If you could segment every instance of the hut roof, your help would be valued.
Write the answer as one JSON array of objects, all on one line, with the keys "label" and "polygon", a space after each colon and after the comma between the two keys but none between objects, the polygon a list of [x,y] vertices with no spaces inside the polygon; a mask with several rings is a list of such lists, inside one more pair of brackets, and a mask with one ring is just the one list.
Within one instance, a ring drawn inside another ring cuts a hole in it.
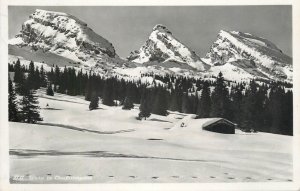
[{"label": "hut roof", "polygon": [[193,129],[197,129],[198,131],[204,127],[208,126],[217,122],[221,120],[223,120],[230,124],[235,125],[237,125],[236,124],[226,119],[222,118],[202,118],[196,119],[196,115],[192,114],[185,117],[176,123],[172,129],[188,129],[192,130]]}]

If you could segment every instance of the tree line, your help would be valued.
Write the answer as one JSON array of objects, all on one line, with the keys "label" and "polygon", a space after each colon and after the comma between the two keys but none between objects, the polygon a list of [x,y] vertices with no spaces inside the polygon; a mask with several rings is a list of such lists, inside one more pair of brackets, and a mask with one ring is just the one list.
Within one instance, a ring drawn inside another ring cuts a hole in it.
[{"label": "tree line", "polygon": [[[19,74],[28,72],[27,82],[28,80],[30,88],[35,89],[41,87],[47,87],[47,92],[56,92],[71,95],[80,95],[84,96],[86,100],[90,102],[89,108],[92,110],[97,108],[100,98],[103,104],[110,106],[122,105],[122,109],[132,109],[135,104],[139,104],[140,113],[137,119],[147,119],[151,114],[168,115],[168,111],[177,111],[185,113],[197,114],[198,118],[217,117],[225,118],[238,124],[238,127],[246,131],[260,131],[280,134],[293,135],[293,94],[292,90],[286,90],[286,84],[279,82],[271,82],[267,83],[253,80],[249,83],[243,82],[238,83],[234,82],[226,81],[221,73],[213,80],[206,80],[198,78],[168,75],[162,76],[151,74],[143,74],[153,78],[153,82],[143,82],[140,80],[126,80],[117,76],[101,76],[91,72],[87,72],[83,73],[82,70],[77,71],[73,68],[66,68],[61,69],[57,66],[53,66],[50,71],[45,72],[42,67],[40,69],[29,66],[29,69],[20,67],[18,62],[8,68],[15,73],[16,90],[22,95],[22,88],[18,84],[18,79],[23,77]],[[292,85],[287,84],[289,88]]]}]

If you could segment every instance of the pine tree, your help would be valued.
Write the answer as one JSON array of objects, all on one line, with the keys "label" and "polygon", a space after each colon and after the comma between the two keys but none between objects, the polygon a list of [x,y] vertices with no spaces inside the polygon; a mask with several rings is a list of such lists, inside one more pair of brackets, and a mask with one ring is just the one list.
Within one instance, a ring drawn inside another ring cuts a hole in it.
[{"label": "pine tree", "polygon": [[47,73],[48,81],[52,83],[54,83],[54,71],[52,66],[50,72]]},{"label": "pine tree", "polygon": [[25,91],[25,83],[26,79],[24,74],[25,73],[21,72],[19,77],[21,78],[19,79],[23,79],[19,82],[16,82],[15,85],[15,89],[16,93],[18,93],[20,95],[24,95]]},{"label": "pine tree", "polygon": [[266,87],[264,86],[258,86],[258,90],[256,95],[255,110],[255,130],[258,131],[266,131],[266,126],[265,122],[266,116],[266,105],[268,92]]},{"label": "pine tree", "polygon": [[91,99],[92,85],[92,79],[91,72],[89,76],[86,77],[88,78],[86,84],[87,82],[85,89],[85,100],[90,101]]},{"label": "pine tree", "polygon": [[9,121],[11,121],[15,122],[19,121],[19,117],[18,112],[16,96],[15,90],[14,90],[12,82],[9,76],[9,95],[8,99],[9,113]]},{"label": "pine tree", "polygon": [[36,89],[40,88],[42,84],[41,77],[40,76],[40,72],[38,67],[36,67],[34,74],[34,81],[35,79],[34,88]]},{"label": "pine tree", "polygon": [[59,77],[57,78],[59,87],[58,90],[58,92],[64,94],[68,94],[67,90],[68,80],[69,80],[68,77],[68,71],[66,66],[65,66],[63,71]]},{"label": "pine tree", "polygon": [[285,93],[284,98],[285,101],[283,105],[284,106],[283,111],[284,115],[283,116],[283,124],[284,124],[282,133],[288,135],[293,135],[293,92],[290,90]]},{"label": "pine tree", "polygon": [[192,107],[188,93],[189,92],[184,92],[182,98],[182,103],[181,112],[186,113],[192,113]]},{"label": "pine tree", "polygon": [[59,81],[60,83],[60,79],[61,75],[59,67],[57,65],[55,66],[54,77],[53,75],[55,88],[56,90],[56,86],[60,84]]},{"label": "pine tree", "polygon": [[153,106],[152,113],[159,115],[167,116],[166,115],[168,114],[167,110],[168,106],[168,102],[166,94],[166,91],[161,87],[160,86],[157,90],[157,91],[153,97],[155,97],[154,103]]},{"label": "pine tree", "polygon": [[36,75],[34,66],[34,62],[32,60],[29,65],[29,70],[27,80],[26,80],[28,84],[27,84],[29,87],[29,89],[36,89],[37,85],[35,84],[38,83],[37,78],[36,80]]},{"label": "pine tree", "polygon": [[93,93],[91,97],[91,100],[89,106],[89,110],[93,110],[97,108],[98,108],[99,104],[99,97],[95,94],[97,93]]},{"label": "pine tree", "polygon": [[102,103],[105,105],[112,106],[116,105],[114,104],[113,93],[113,83],[111,79],[107,79],[105,82],[104,89],[103,99]]},{"label": "pine tree", "polygon": [[253,129],[257,130],[258,127],[256,122],[257,120],[257,114],[263,115],[261,114],[263,113],[257,113],[258,109],[257,107],[258,103],[257,99],[258,93],[258,86],[253,79],[252,81],[251,79],[248,90],[246,88],[245,97],[243,103],[243,119],[241,125],[242,128],[245,129]]},{"label": "pine tree", "polygon": [[18,95],[23,95],[24,93],[24,87],[25,77],[23,69],[22,70],[21,66],[19,58],[16,63],[14,68],[15,70],[14,80],[15,84],[15,89],[16,93],[20,94]]},{"label": "pine tree", "polygon": [[18,59],[16,62],[16,63],[14,67],[15,74],[14,77],[14,81],[15,83],[19,83],[23,81],[24,79],[24,74],[21,68],[20,60]]},{"label": "pine tree", "polygon": [[233,102],[232,100],[233,117],[233,121],[239,125],[242,123],[242,117],[243,107],[242,109],[244,95],[243,94],[244,86],[241,84],[232,87],[232,92],[231,94],[232,98]]},{"label": "pine tree", "polygon": [[209,85],[207,82],[205,82],[202,90],[200,99],[198,103],[197,111],[196,115],[197,114],[199,118],[208,118],[210,114],[211,108],[211,101]]},{"label": "pine tree", "polygon": [[214,91],[212,93],[211,100],[212,98],[212,103],[210,116],[213,117],[219,117],[226,118],[230,118],[230,105],[229,107],[230,102],[229,97],[229,93],[227,89],[226,85],[224,81],[223,74],[220,72],[216,80],[216,83]]},{"label": "pine tree", "polygon": [[[42,87],[46,87],[47,85],[47,83],[45,73],[43,66],[42,64],[40,71],[40,84]],[[53,73],[53,69],[51,67],[51,69]]]},{"label": "pine tree", "polygon": [[[125,97],[122,109],[129,110],[133,108],[134,107],[133,102],[134,93],[133,89],[133,85],[129,83],[128,82],[127,87],[125,82],[125,84],[123,83],[122,82],[122,86],[124,85],[126,89],[126,97]],[[122,97],[119,98],[122,99]],[[118,92],[121,93],[123,92]],[[123,89],[122,91],[124,91]]]},{"label": "pine tree", "polygon": [[151,102],[149,94],[150,96],[150,90],[145,89],[142,95],[139,110],[140,108],[140,112],[138,117],[141,121],[143,117],[146,121],[146,118],[150,117],[151,113]]},{"label": "pine tree", "polygon": [[46,91],[46,95],[54,96],[54,92],[52,88],[52,84],[49,84]]},{"label": "pine tree", "polygon": [[179,111],[181,110],[179,104],[178,105],[180,99],[180,103],[182,98],[180,97],[178,92],[177,89],[171,89],[171,93],[170,97],[171,97],[170,99],[169,110],[174,111]]},{"label": "pine tree", "polygon": [[122,109],[127,110],[129,110],[133,108],[134,106],[132,99],[133,98],[126,96],[128,97],[125,97],[124,103]]},{"label": "pine tree", "polygon": [[41,116],[40,118],[39,109],[37,97],[33,94],[35,94],[35,90],[33,89],[29,89],[27,85],[26,88],[26,90],[24,95],[22,99],[20,104],[21,106],[21,119],[23,122],[30,123],[35,123],[38,121],[42,121],[42,120]]},{"label": "pine tree", "polygon": [[272,133],[281,133],[282,130],[281,130],[284,125],[285,127],[285,124],[283,122],[283,117],[285,114],[283,109],[284,107],[284,100],[283,102],[284,94],[284,90],[276,84],[273,84],[270,90],[269,100],[270,98],[269,107],[269,111],[271,115],[271,125],[269,131]]}]

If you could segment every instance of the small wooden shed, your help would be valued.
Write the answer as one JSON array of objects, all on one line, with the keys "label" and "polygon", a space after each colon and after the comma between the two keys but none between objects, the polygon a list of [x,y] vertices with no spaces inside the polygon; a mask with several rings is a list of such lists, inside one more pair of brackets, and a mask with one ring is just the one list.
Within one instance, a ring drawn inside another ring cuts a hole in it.
[{"label": "small wooden shed", "polygon": [[[203,122],[202,129],[204,130],[221,133],[226,134],[235,134],[235,129],[237,125],[237,124],[234,123],[226,119],[222,118],[206,118],[206,122],[204,124]],[[197,119],[200,120],[202,119]]]}]

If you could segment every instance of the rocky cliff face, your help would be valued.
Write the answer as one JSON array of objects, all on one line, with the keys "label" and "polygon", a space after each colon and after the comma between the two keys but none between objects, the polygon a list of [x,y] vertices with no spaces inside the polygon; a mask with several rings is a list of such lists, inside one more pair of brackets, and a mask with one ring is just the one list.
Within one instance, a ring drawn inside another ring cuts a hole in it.
[{"label": "rocky cliff face", "polygon": [[64,13],[41,10],[37,9],[34,13],[30,15],[29,20],[25,21],[19,34],[15,38],[10,40],[9,44],[21,47],[30,47],[34,50],[42,50],[45,52],[50,52],[70,59],[77,63],[83,63],[91,66],[104,60],[117,57],[113,45],[107,40],[97,34],[83,22],[71,15]]},{"label": "rocky cliff face", "polygon": [[[173,36],[173,35],[165,26],[161,25],[156,25],[153,30],[149,37],[143,46],[139,50],[133,51],[127,59],[131,61],[139,63],[156,62],[160,63],[169,62],[182,63],[186,64],[195,69],[202,71],[209,69],[209,65],[205,64],[194,51],[192,51]],[[163,66],[163,64],[160,65]]]},{"label": "rocky cliff face", "polygon": [[217,68],[221,68],[226,65],[232,67],[237,68],[251,75],[256,76],[277,80],[286,81],[292,82],[292,59],[286,55],[278,48],[274,44],[267,40],[263,38],[255,36],[251,34],[233,31],[225,31],[221,30],[218,35],[216,40],[211,47],[210,51],[203,60],[212,66],[212,69]]}]

